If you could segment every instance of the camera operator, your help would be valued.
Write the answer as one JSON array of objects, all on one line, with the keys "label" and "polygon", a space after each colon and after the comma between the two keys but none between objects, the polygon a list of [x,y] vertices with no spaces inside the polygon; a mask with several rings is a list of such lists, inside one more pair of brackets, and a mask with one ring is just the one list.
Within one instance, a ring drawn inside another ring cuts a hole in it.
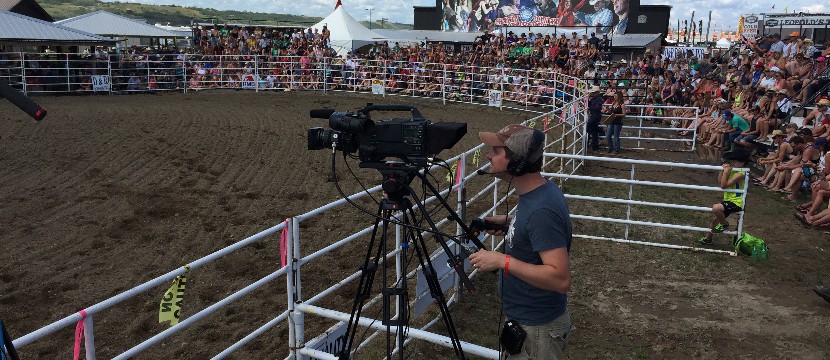
[{"label": "camera operator", "polygon": [[502,225],[509,225],[507,233],[488,231],[494,235],[505,236],[505,253],[482,250],[469,256],[472,265],[482,271],[501,270],[501,293],[503,313],[507,319],[501,340],[508,359],[531,358],[536,360],[564,358],[564,352],[572,327],[567,305],[567,293],[571,285],[569,254],[572,238],[572,226],[566,201],[559,187],[541,175],[544,133],[521,125],[509,125],[497,133],[481,132],[479,136],[483,143],[493,148],[487,155],[491,166],[489,174],[508,182],[515,187],[520,197],[515,216],[502,215],[483,218],[489,222]]}]

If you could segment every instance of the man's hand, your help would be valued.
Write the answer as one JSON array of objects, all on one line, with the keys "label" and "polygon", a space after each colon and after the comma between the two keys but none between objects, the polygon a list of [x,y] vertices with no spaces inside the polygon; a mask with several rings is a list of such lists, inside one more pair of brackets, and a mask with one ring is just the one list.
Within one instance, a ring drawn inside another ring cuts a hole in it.
[{"label": "man's hand", "polygon": [[[497,215],[493,216],[487,216],[483,218],[483,220],[498,225],[509,226],[509,222],[511,219],[511,217],[507,215]],[[504,231],[496,230],[484,230],[488,234],[498,236],[505,236],[506,233]]]},{"label": "man's hand", "polygon": [[502,269],[504,265],[506,256],[503,253],[485,250],[480,250],[477,252],[472,254],[468,257],[473,267],[479,270],[487,272]]},{"label": "man's hand", "polygon": [[724,172],[728,173],[732,171],[732,169],[733,169],[731,164],[723,164],[722,167]]}]

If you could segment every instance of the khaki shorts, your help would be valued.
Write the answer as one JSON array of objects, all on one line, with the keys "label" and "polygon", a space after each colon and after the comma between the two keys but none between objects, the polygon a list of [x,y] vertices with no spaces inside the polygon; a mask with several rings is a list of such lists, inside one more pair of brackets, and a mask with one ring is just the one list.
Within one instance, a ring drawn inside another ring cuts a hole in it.
[{"label": "khaki shorts", "polygon": [[506,360],[559,360],[564,359],[564,352],[571,333],[576,328],[572,326],[569,312],[566,310],[565,312],[550,323],[536,326],[521,326],[528,333],[520,353],[513,355],[503,352],[501,357]]}]

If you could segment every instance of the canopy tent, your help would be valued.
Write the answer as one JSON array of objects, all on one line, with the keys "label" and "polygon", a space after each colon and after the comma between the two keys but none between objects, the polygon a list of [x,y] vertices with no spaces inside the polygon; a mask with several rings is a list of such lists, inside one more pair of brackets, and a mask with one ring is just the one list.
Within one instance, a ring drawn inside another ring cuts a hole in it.
[{"label": "canopy tent", "polygon": [[716,43],[716,47],[719,48],[723,48],[727,49],[731,47],[732,43],[726,38],[720,38]]},{"label": "canopy tent", "polygon": [[331,33],[331,45],[339,55],[344,56],[351,51],[374,42],[382,42],[388,39],[357,22],[351,15],[347,13],[343,6],[338,6],[334,11],[321,21],[310,28],[322,31],[324,25]]}]

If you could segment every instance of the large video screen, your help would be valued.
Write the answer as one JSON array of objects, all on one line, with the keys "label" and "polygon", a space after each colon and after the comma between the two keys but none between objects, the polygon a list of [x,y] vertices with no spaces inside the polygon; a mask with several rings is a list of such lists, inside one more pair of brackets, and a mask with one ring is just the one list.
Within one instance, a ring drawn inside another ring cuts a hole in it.
[{"label": "large video screen", "polygon": [[443,0],[441,11],[441,29],[445,31],[457,31],[470,32],[491,31],[499,27],[577,27],[588,26],[597,28],[592,32],[625,34],[629,20],[631,9],[638,9],[639,0],[521,0]]}]

